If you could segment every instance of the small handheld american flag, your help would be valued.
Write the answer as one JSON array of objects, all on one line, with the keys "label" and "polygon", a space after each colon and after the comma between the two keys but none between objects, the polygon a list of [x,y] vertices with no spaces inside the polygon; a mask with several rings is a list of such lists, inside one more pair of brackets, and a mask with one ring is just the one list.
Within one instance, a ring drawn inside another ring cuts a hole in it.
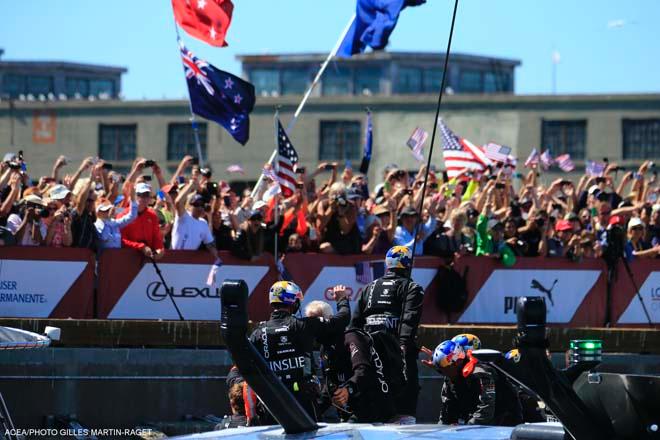
[{"label": "small handheld american flag", "polygon": [[555,159],[555,161],[559,168],[565,172],[572,172],[575,167],[571,159],[569,154],[564,154],[559,156]]},{"label": "small handheld american flag", "polygon": [[428,132],[427,132],[419,127],[415,128],[415,129],[406,143],[406,144],[411,150],[416,160],[423,163],[423,146],[428,137]]},{"label": "small handheld american flag", "polygon": [[545,150],[541,155],[540,157],[540,161],[544,169],[544,170],[548,170],[552,165],[554,162],[549,150]]},{"label": "small handheld american flag", "polygon": [[510,157],[511,149],[510,147],[505,146],[490,142],[483,147],[484,153],[490,160],[503,163],[508,163]]},{"label": "small handheld american flag", "polygon": [[525,162],[524,165],[527,168],[532,168],[538,165],[539,161],[539,155],[538,151],[534,148]]}]

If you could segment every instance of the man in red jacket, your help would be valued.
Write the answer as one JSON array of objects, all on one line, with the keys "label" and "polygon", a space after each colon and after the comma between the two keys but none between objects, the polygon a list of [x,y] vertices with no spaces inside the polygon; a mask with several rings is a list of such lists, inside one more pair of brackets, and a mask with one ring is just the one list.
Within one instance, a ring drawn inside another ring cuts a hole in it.
[{"label": "man in red jacket", "polygon": [[122,247],[129,247],[140,251],[148,258],[160,259],[164,254],[163,238],[160,231],[158,217],[154,210],[149,207],[152,197],[152,191],[151,186],[146,183],[142,182],[136,185],[136,191],[138,207],[138,215],[136,219],[122,230]]}]

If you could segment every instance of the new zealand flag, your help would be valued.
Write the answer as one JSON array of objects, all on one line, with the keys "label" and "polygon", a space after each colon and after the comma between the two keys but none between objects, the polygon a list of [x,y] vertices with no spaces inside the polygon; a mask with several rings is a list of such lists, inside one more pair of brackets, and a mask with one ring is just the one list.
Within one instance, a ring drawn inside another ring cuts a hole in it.
[{"label": "new zealand flag", "polygon": [[255,102],[255,90],[253,85],[227,72],[221,71],[203,60],[198,58],[179,41],[184,68],[193,112],[202,117],[216,122],[225,128],[234,138],[238,142],[245,146],[249,138],[249,114],[253,109]]}]

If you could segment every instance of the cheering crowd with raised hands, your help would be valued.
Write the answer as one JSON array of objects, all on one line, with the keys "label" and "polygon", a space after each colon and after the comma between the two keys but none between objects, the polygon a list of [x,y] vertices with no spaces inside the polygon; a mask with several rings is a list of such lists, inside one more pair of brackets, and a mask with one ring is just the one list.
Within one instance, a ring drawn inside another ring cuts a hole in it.
[{"label": "cheering crowd with raised hands", "polygon": [[205,249],[217,257],[217,250],[226,250],[245,260],[259,258],[264,252],[273,253],[277,244],[278,253],[315,252],[330,254],[383,254],[393,245],[414,246],[414,255],[433,255],[450,261],[461,255],[471,254],[500,260],[506,267],[515,263],[517,257],[556,257],[579,261],[585,257],[602,257],[609,245],[608,231],[617,226],[625,232],[624,254],[627,259],[656,257],[660,249],[660,204],[656,203],[658,193],[657,176],[653,163],[646,161],[638,168],[626,172],[612,162],[600,175],[583,175],[576,180],[551,179],[534,169],[522,169],[500,164],[478,173],[465,169],[450,179],[440,169],[429,170],[426,191],[422,194],[425,166],[414,172],[387,165],[379,182],[368,182],[366,176],[336,163],[320,163],[311,173],[301,166],[296,169],[296,191],[283,191],[268,163],[256,188],[237,193],[232,187],[230,173],[220,176],[209,168],[200,167],[192,156],[185,156],[168,182],[160,166],[152,160],[137,158],[127,174],[121,174],[100,158],[86,158],[72,174],[63,174],[70,165],[63,156],[55,162],[50,176],[29,176],[23,155],[8,153],[0,166],[0,242],[4,245],[89,248],[97,253],[109,248],[129,247],[157,260],[169,249],[190,250]]}]

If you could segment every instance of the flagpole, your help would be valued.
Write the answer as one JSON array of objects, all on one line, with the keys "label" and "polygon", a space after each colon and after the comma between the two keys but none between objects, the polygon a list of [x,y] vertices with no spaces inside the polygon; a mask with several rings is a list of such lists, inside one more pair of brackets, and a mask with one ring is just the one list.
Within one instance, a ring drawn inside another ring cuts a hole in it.
[{"label": "flagpole", "polygon": [[[187,80],[186,82],[186,88],[188,91],[188,99],[190,115],[189,121],[190,120],[193,131],[194,138],[200,166],[205,166],[205,161],[202,154],[201,145],[199,135],[199,131],[196,119],[193,111],[189,88],[187,86]],[[177,39],[177,43],[179,44],[181,40],[179,31],[178,26],[174,18],[174,22]],[[184,75],[185,73],[185,66],[184,68]]]},{"label": "flagpole", "polygon": [[[278,194],[272,196],[276,198],[275,203],[273,210],[273,218],[275,226],[274,231],[274,259],[277,268],[278,258],[279,225],[278,206],[279,205]],[[271,163],[273,163],[275,175],[278,176],[279,170],[279,162],[277,159],[279,149],[277,146],[279,141],[278,134],[278,125],[279,109],[276,109],[274,117],[274,123],[275,143],[276,147],[272,155],[271,159]]]},{"label": "flagpole", "polygon": [[[318,83],[328,64],[336,54],[342,42],[349,31],[357,15],[353,14],[353,15],[341,34],[325,61],[321,66],[314,79],[297,108],[292,119],[289,123],[286,129],[288,135],[294,127],[298,117],[312,92]],[[250,196],[254,198],[263,178],[263,174],[259,176]],[[277,154],[277,147],[276,147],[267,163],[273,163]],[[277,127],[276,125],[275,130],[277,136]]]},{"label": "flagpole", "polygon": [[455,0],[450,30],[445,55],[443,71],[440,90],[437,103],[433,129],[426,168],[423,183],[418,216],[413,229],[414,233],[409,277],[412,281],[412,272],[414,267],[415,251],[421,224],[421,220],[423,213],[424,202],[429,174],[436,135],[440,114],[440,110],[446,82],[449,58],[451,53],[451,45],[453,37],[455,22],[459,0]]},{"label": "flagpole", "polygon": [[329,63],[335,56],[341,45],[341,44],[348,33],[356,18],[356,14],[353,14],[328,56],[321,66],[312,83],[306,92],[296,110],[292,119],[287,126],[287,133],[289,134],[295,125],[298,118],[309,97],[320,80]]}]

